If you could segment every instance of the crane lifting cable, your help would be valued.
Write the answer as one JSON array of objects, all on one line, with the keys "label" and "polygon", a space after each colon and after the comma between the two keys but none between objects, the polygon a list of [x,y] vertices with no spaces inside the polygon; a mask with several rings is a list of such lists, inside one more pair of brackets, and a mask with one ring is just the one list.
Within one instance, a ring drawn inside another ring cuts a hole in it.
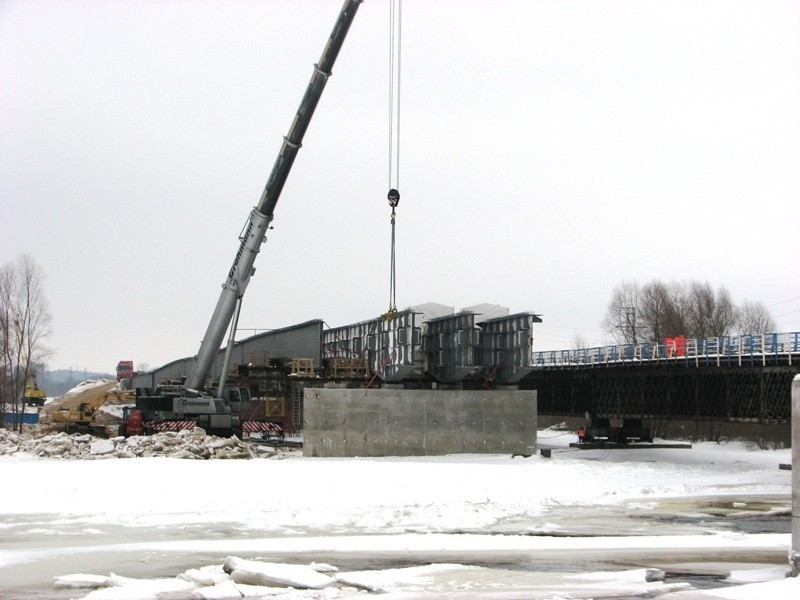
[{"label": "crane lifting cable", "polygon": [[390,316],[397,312],[396,299],[396,270],[395,233],[396,211],[400,197],[399,191],[400,143],[400,110],[401,22],[402,0],[390,0],[390,20],[389,91],[391,111],[390,118],[389,180],[389,191],[387,196],[391,210],[391,237],[389,303],[389,309],[386,316]]}]

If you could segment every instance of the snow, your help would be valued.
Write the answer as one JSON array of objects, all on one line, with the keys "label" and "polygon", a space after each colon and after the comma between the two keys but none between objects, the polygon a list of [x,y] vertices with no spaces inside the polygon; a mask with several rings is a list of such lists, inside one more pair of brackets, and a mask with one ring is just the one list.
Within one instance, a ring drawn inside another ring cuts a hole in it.
[{"label": "snow", "polygon": [[99,407],[99,412],[104,413],[108,415],[117,419],[122,419],[125,407],[135,406],[134,405],[114,404],[104,404]]},{"label": "snow", "polygon": [[190,582],[179,578],[141,580],[119,577],[112,574],[107,583],[108,587],[97,589],[83,597],[87,600],[156,600],[170,594],[174,598],[187,598],[197,587]]},{"label": "snow", "polygon": [[115,449],[115,444],[113,440],[107,439],[104,439],[91,443],[90,448],[90,455],[101,455],[113,453]]},{"label": "snow", "polygon": [[709,590],[680,592],[663,596],[663,600],[706,600],[710,599],[717,600],[797,600],[800,596],[800,578],[781,578],[762,583],[741,585],[742,586]]},{"label": "snow", "polygon": [[88,574],[73,574],[54,578],[54,589],[71,589],[90,588],[103,587],[107,585],[108,577],[104,576]]},{"label": "snow", "polygon": [[310,589],[320,589],[331,585],[334,579],[318,572],[310,566],[276,563],[266,563],[245,560],[235,557],[228,557],[224,563],[223,570],[231,575],[232,580],[236,583],[264,586],[286,586]]},{"label": "snow", "polygon": [[362,571],[341,573],[336,576],[336,581],[374,592],[385,592],[399,585],[410,586],[419,586],[431,583],[433,575],[469,569],[469,567],[458,564],[437,564],[423,566],[381,570],[377,571]]},{"label": "snow", "polygon": [[732,571],[727,580],[731,582],[744,583],[766,582],[771,580],[780,579],[786,574],[786,567],[772,567],[764,569],[755,569],[739,571]]},{"label": "snow", "polygon": [[[243,443],[189,434],[127,440],[126,451],[136,458],[117,459],[121,439],[51,436],[39,458],[26,439],[0,440],[0,478],[24,483],[4,498],[0,520],[0,596],[14,588],[22,573],[39,585],[48,580],[52,590],[72,590],[72,598],[143,600],[147,598],[345,598],[378,595],[382,598],[565,598],[616,597],[797,599],[800,595],[800,579],[786,579],[789,532],[749,533],[733,526],[752,518],[789,519],[791,472],[777,469],[790,460],[791,450],[764,450],[742,444],[701,443],[688,450],[635,449],[622,451],[569,449],[575,435],[542,430],[539,444],[553,448],[552,459],[486,455],[333,459],[303,457],[299,451],[240,452],[240,460],[186,460],[174,457],[191,442],[215,457]],[[702,572],[720,573],[719,586],[705,591],[664,575],[690,563]],[[45,449],[85,446],[91,450],[59,459]],[[135,445],[159,444],[164,456],[136,456]]]},{"label": "snow", "polygon": [[83,381],[65,393],[61,398],[68,398],[91,389],[107,385],[114,382],[112,380],[102,379],[88,379]]}]

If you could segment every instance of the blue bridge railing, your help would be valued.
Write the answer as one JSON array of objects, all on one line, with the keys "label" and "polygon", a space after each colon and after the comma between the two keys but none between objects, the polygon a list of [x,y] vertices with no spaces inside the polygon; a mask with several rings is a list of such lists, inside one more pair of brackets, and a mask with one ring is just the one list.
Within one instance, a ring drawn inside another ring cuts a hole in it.
[{"label": "blue bridge railing", "polygon": [[570,350],[539,351],[532,354],[533,367],[569,367],[627,363],[642,363],[682,361],[697,365],[763,365],[777,363],[800,364],[800,332],[728,336],[708,338],[667,338],[658,342],[616,345]]}]

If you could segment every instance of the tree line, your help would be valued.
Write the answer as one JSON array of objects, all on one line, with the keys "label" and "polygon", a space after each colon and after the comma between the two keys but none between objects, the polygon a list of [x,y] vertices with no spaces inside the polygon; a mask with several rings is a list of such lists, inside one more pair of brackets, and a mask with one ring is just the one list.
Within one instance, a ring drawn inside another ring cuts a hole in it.
[{"label": "tree line", "polygon": [[653,280],[641,286],[635,281],[624,281],[613,289],[612,296],[602,326],[619,344],[635,344],[660,341],[668,337],[706,338],[740,334],[759,334],[776,332],[776,322],[763,302],[745,301],[737,306],[733,301],[730,293],[723,285],[715,290],[708,282],[691,281],[666,283],[659,280]]},{"label": "tree line", "polygon": [[24,392],[27,381],[36,375],[37,365],[44,365],[51,354],[45,343],[51,332],[50,326],[52,318],[43,288],[44,273],[32,256],[22,254],[14,261],[0,266],[0,373],[0,426],[5,426],[7,413],[15,416],[11,421],[12,428],[22,431],[22,414],[24,410]]}]

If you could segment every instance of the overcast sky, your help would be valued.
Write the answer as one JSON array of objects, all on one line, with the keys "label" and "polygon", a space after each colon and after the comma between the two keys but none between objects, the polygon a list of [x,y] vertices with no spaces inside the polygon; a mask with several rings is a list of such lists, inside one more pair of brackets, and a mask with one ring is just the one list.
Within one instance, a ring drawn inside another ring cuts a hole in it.
[{"label": "overcast sky", "polygon": [[[800,2],[786,1],[404,0],[402,18],[400,201],[397,219],[397,306],[437,302],[457,308],[488,302],[543,315],[535,333],[535,349],[569,348],[577,332],[594,346],[608,339],[600,327],[613,287],[625,280],[703,281],[729,289],[735,301],[756,300],[768,305],[783,331],[800,330]],[[0,265],[28,252],[43,267],[53,320],[51,367],[112,371],[120,358],[155,366],[197,352],[251,208],[256,204],[342,3],[338,1],[0,1]],[[388,309],[389,296],[389,7],[384,0],[366,0],[359,9],[276,210],[274,228],[258,258],[239,324],[244,329],[278,328],[319,317],[334,327],[377,317]]]}]

